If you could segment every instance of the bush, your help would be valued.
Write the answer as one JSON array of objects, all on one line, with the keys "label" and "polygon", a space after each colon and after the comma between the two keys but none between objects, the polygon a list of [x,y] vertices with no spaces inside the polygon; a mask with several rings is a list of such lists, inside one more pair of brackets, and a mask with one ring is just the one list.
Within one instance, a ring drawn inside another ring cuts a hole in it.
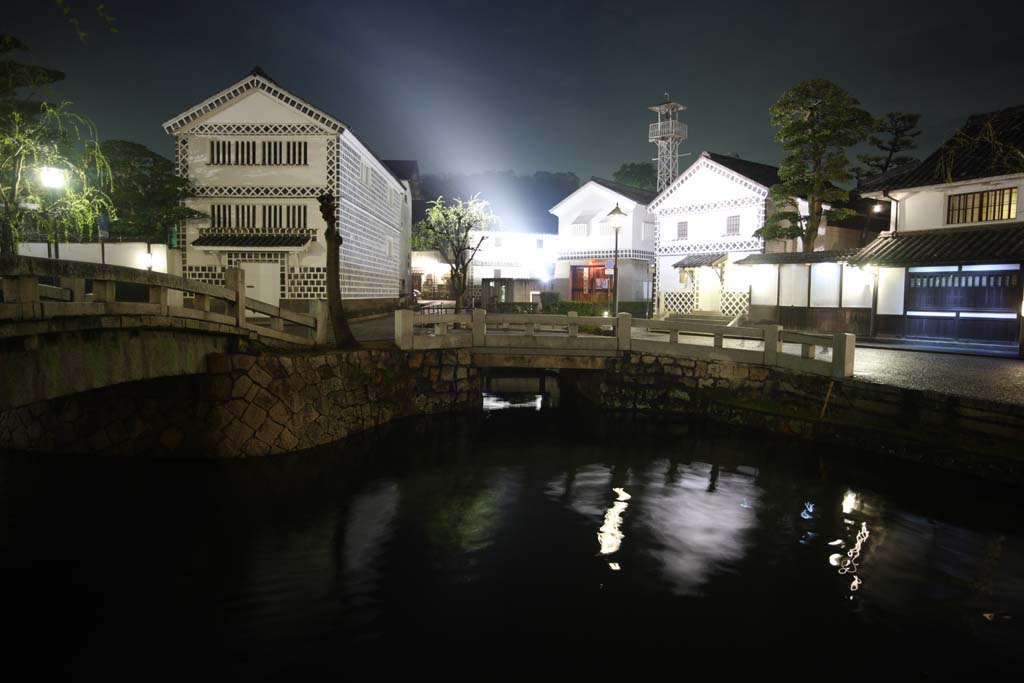
[{"label": "bush", "polygon": [[544,312],[553,312],[555,308],[560,300],[560,293],[556,291],[542,291],[540,294],[541,305]]},{"label": "bush", "polygon": [[[558,300],[549,306],[545,301],[544,312],[554,314],[565,314],[573,310],[580,316],[590,316],[603,317],[607,311],[610,316],[612,307],[611,302],[580,302],[568,300]],[[619,312],[630,313],[633,317],[647,318],[649,310],[649,301],[620,301],[619,306]]]}]

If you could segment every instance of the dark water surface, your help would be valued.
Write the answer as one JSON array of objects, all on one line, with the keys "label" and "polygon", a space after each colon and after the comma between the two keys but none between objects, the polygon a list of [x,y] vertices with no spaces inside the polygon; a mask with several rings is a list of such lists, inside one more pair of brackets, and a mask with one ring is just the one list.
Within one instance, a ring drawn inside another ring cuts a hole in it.
[{"label": "dark water surface", "polygon": [[785,677],[962,680],[994,673],[1012,674],[1024,668],[1024,541],[1016,495],[988,484],[743,431],[682,422],[527,409],[491,411],[477,417],[402,422],[370,437],[302,455],[228,462],[35,457],[16,454],[0,456],[0,582],[5,672],[30,663],[35,679],[49,674],[106,679],[363,679],[401,671],[416,679],[467,680],[514,679],[735,679]]}]

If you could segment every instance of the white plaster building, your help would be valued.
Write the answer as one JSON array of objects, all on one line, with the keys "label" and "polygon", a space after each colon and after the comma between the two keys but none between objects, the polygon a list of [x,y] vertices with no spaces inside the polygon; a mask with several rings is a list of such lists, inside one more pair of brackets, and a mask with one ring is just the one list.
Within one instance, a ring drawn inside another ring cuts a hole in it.
[{"label": "white plaster building", "polygon": [[341,287],[347,310],[355,311],[396,305],[399,298],[404,266],[403,242],[411,236],[411,181],[400,179],[359,140],[346,124],[284,89],[257,68],[244,78],[164,123],[164,130],[175,137],[178,174],[191,180],[197,195],[188,203],[207,217],[186,221],[179,236],[182,275],[220,285],[225,267],[240,266],[245,272],[248,291],[253,298],[307,310],[311,301],[326,298],[325,226],[316,197],[327,192],[336,195],[343,243],[341,251]]},{"label": "white plaster building", "polygon": [[620,231],[618,243],[619,302],[650,301],[652,277],[650,266],[654,259],[656,220],[647,207],[657,194],[595,177],[550,209],[558,219],[558,254],[554,272],[554,288],[563,298],[577,301],[612,302],[613,275],[607,272],[614,257],[615,233],[606,215],[617,205],[627,216],[626,224]]},{"label": "white plaster building", "polygon": [[[504,302],[530,302],[530,293],[550,290],[558,251],[558,235],[550,233],[522,232],[501,230],[473,231],[470,236],[470,244],[476,244],[481,237],[485,237],[470,266],[468,296]],[[449,267],[435,251],[413,251],[413,280],[433,294],[448,281]]]}]

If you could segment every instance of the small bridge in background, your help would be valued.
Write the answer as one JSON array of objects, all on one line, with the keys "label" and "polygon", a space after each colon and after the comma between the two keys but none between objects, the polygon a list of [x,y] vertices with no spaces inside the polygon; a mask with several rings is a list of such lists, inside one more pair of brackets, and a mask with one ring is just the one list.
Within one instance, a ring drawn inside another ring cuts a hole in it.
[{"label": "small bridge in background", "polygon": [[249,341],[288,348],[308,348],[327,343],[326,307],[320,306],[315,316],[294,312],[247,297],[243,270],[227,269],[225,288],[171,275],[118,266],[0,254],[3,301],[0,305],[0,410],[126,382],[206,372],[206,356],[211,353],[225,353]]},{"label": "small bridge in background", "polygon": [[489,314],[479,308],[465,313],[437,314],[419,314],[405,310],[397,311],[395,322],[395,343],[401,349],[409,351],[436,349],[470,349],[477,367],[535,368],[542,369],[603,369],[610,358],[633,352],[701,360],[733,361],[787,369],[839,378],[852,377],[854,368],[855,334],[813,334],[785,330],[780,326],[745,327],[684,321],[634,319],[626,312],[614,317],[584,317],[572,312],[565,315],[527,314]]}]

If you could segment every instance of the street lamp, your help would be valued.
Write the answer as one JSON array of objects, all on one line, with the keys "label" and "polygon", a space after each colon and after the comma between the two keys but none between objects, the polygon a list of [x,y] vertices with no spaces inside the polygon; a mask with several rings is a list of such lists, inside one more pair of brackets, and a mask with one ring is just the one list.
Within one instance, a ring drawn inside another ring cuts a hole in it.
[{"label": "street lamp", "polygon": [[619,282],[617,270],[618,248],[619,231],[621,230],[625,223],[626,214],[622,211],[617,202],[615,206],[608,214],[606,218],[611,225],[614,231],[615,240],[614,245],[613,280],[613,298],[612,315],[617,317],[618,311],[618,286]]},{"label": "street lamp", "polygon": [[63,170],[55,167],[41,167],[38,172],[40,181],[44,187],[52,189],[60,189],[64,187],[66,182],[65,174]]}]

